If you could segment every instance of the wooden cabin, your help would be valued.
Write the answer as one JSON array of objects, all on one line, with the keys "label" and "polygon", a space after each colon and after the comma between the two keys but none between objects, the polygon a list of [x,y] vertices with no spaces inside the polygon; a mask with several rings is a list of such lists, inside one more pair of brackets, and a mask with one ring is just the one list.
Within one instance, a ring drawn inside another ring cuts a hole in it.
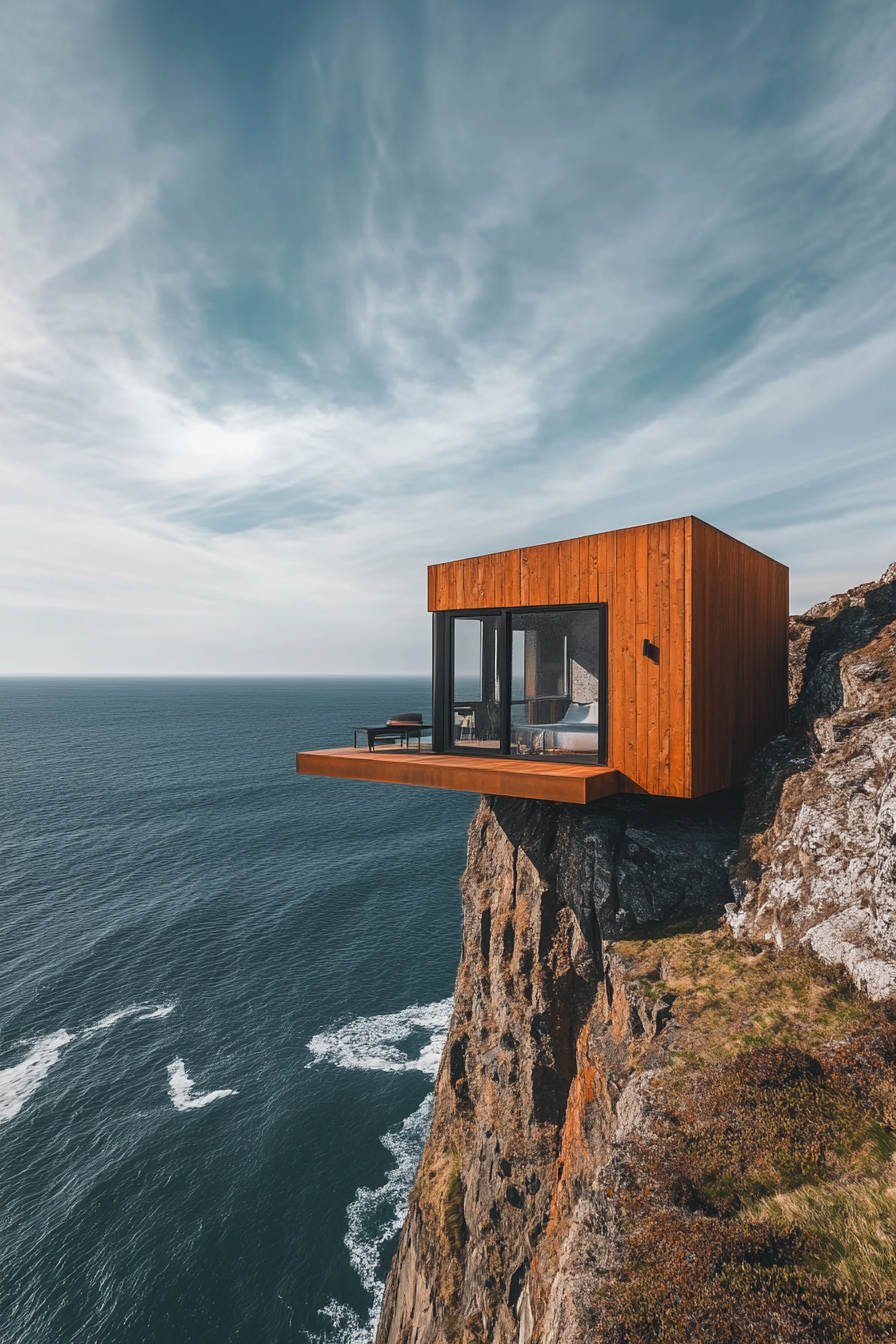
[{"label": "wooden cabin", "polygon": [[297,753],[297,772],[581,803],[622,791],[690,799],[741,783],[754,751],[784,727],[787,721],[788,571],[784,566],[696,518],[683,518],[429,566],[427,603],[433,615],[433,702],[431,746],[417,750],[408,742]]}]

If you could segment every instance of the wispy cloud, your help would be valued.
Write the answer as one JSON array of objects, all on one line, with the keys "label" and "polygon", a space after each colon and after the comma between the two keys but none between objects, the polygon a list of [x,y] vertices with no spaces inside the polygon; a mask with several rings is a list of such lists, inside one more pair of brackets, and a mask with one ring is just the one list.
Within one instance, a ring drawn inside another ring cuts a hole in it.
[{"label": "wispy cloud", "polygon": [[893,237],[896,17],[885,3],[821,4],[799,12],[760,4],[739,17],[709,5],[664,11],[575,3],[558,8],[409,5],[383,12],[361,3],[301,13],[267,0],[256,24],[156,0],[70,5],[39,0],[5,6],[0,61],[0,417],[7,671],[228,671],[425,670],[427,660],[426,561],[694,511],[791,564],[795,607],[879,572],[894,558],[896,259]]}]

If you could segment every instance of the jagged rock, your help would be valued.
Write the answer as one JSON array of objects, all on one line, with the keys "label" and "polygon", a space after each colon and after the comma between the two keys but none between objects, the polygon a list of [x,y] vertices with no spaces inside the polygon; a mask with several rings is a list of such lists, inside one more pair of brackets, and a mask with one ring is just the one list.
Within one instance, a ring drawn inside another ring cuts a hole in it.
[{"label": "jagged rock", "polygon": [[741,844],[730,874],[737,899],[729,909],[730,924],[739,937],[774,940],[780,948],[805,943],[829,963],[842,965],[860,988],[877,1000],[896,994],[896,563],[875,583],[865,584],[818,605],[791,622],[791,722],[789,728],[758,754],[748,781]]},{"label": "jagged rock", "polygon": [[594,1288],[614,1267],[618,1238],[606,1190],[613,1187],[614,1132],[636,1128],[643,1099],[642,1074],[633,1082],[632,1047],[661,1061],[673,996],[646,992],[606,942],[651,920],[708,911],[719,916],[730,893],[724,866],[736,842],[739,807],[728,797],[695,804],[624,797],[581,808],[503,799],[484,799],[470,828],[468,866],[463,878],[463,948],[451,1025],[437,1083],[433,1123],[387,1288],[377,1337],[379,1344],[471,1344],[481,1340],[554,1344],[584,1338],[592,1323]]}]

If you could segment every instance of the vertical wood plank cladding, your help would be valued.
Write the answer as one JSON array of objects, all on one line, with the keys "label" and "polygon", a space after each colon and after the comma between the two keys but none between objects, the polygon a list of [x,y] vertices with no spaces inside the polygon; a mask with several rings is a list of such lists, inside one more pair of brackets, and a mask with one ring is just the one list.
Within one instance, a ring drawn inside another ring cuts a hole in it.
[{"label": "vertical wood plank cladding", "polygon": [[491,608],[495,606],[495,561],[500,557],[491,555],[476,558],[476,602],[471,604],[477,607]]},{"label": "vertical wood plank cladding", "polygon": [[450,566],[446,564],[435,565],[436,574],[435,595],[435,610],[444,610],[448,608],[450,597],[449,588]]},{"label": "vertical wood plank cladding", "polygon": [[558,601],[562,604],[582,602],[588,600],[581,595],[587,581],[583,584],[580,563],[580,539],[576,538],[558,544],[559,562],[559,592]]},{"label": "vertical wood plank cladding", "polygon": [[596,547],[592,560],[592,543],[596,538],[589,536],[578,539],[579,556],[580,591],[583,595],[581,600],[588,602],[598,602],[597,594],[598,580]]},{"label": "vertical wood plank cladding", "polygon": [[524,549],[525,562],[524,579],[527,583],[526,592],[523,597],[523,605],[557,605],[560,601],[560,564],[559,543],[554,543]]},{"label": "vertical wood plank cladding", "polygon": [[463,563],[463,581],[464,605],[473,608],[486,605],[480,601],[477,589],[479,573],[478,557],[467,558]]},{"label": "vertical wood plank cladding", "polygon": [[622,683],[622,701],[624,709],[624,728],[622,744],[624,773],[642,784],[642,773],[637,754],[637,670],[635,662],[636,616],[636,546],[632,528],[616,532],[616,562],[615,573],[617,642],[612,654],[615,662],[618,657],[617,672],[621,672],[621,679],[617,674],[617,695],[620,678]]},{"label": "vertical wood plank cladding", "polygon": [[637,624],[647,623],[649,615],[649,595],[650,573],[649,560],[653,529],[650,525],[628,530],[633,534],[634,552],[634,574],[636,601],[635,620]]},{"label": "vertical wood plank cladding", "polygon": [[597,534],[595,539],[597,559],[597,601],[609,603],[613,599],[616,583],[616,532]]},{"label": "vertical wood plank cladding", "polygon": [[706,738],[706,724],[711,717],[707,700],[712,692],[710,681],[714,670],[710,665],[707,651],[709,614],[706,578],[708,557],[706,530],[692,522],[690,576],[691,598],[690,606],[691,616],[691,658],[690,695],[692,791],[697,794],[705,792],[707,743]]},{"label": "vertical wood plank cladding", "polygon": [[505,600],[500,604],[509,607],[523,605],[522,596],[522,553],[519,548],[506,553],[507,558],[504,571],[504,586]]},{"label": "vertical wood plank cladding", "polygon": [[740,782],[756,749],[786,724],[787,708],[785,683],[787,650],[788,600],[787,570],[783,566],[695,519],[693,551],[694,624],[692,729],[695,796]]},{"label": "vertical wood plank cladding", "polygon": [[619,626],[616,595],[616,533],[592,535],[589,539],[589,600],[607,603],[607,759],[622,760],[625,729],[624,705],[622,700],[623,682],[620,675],[621,661],[618,654],[619,642]]},{"label": "vertical wood plank cladding", "polygon": [[684,518],[670,523],[669,654],[669,791],[674,796],[691,796],[690,744],[690,635],[691,625],[690,602],[690,521]]},{"label": "vertical wood plank cladding", "polygon": [[521,548],[519,552],[520,564],[520,606],[532,605],[530,577],[530,560],[533,548]]},{"label": "vertical wood plank cladding", "polygon": [[468,605],[465,587],[465,565],[463,560],[452,566],[452,572],[449,587],[453,608],[462,609]]},{"label": "vertical wood plank cladding", "polygon": [[661,523],[647,527],[648,576],[646,625],[649,632],[647,637],[658,650],[657,660],[641,658],[647,664],[646,707],[646,761],[649,792],[662,792],[663,774],[660,746],[660,711],[661,689],[667,674],[666,659],[668,655],[661,637],[663,595],[668,591],[667,578],[663,571],[663,533]]},{"label": "vertical wood plank cladding", "polygon": [[657,687],[655,761],[655,786],[651,786],[653,792],[667,795],[670,791],[670,694],[673,666],[671,659],[671,620],[670,597],[671,589],[670,544],[671,524],[666,522],[657,526],[657,557],[658,579],[654,586],[655,618],[657,633],[656,639],[660,652],[659,674]]},{"label": "vertical wood plank cladding", "polygon": [[462,562],[450,565],[446,588],[451,609],[462,609],[464,605],[464,597],[462,580],[463,572]]},{"label": "vertical wood plank cladding", "polygon": [[[439,610],[596,602],[607,603],[608,657],[608,764],[626,776],[626,788],[673,796],[696,796],[740,781],[753,751],[784,725],[787,710],[786,689],[788,576],[785,568],[696,519],[682,519],[432,566],[427,579],[430,607]],[[659,662],[643,657],[642,646],[645,637],[659,649]]]},{"label": "vertical wood plank cladding", "polygon": [[650,531],[649,527],[635,529],[632,538],[633,548],[634,626],[633,633],[633,665],[635,677],[635,720],[632,738],[634,744],[633,765],[637,772],[638,781],[649,788],[650,764],[648,747],[649,703],[651,684],[650,670],[654,665],[643,654],[643,642],[645,638],[652,641],[648,620],[650,575],[648,562]]}]

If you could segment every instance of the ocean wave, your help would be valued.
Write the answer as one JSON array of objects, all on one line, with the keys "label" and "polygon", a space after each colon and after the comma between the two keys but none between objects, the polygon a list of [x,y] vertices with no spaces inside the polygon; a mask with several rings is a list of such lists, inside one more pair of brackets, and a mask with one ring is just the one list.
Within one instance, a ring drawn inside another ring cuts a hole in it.
[{"label": "ocean wave", "polygon": [[142,1014],[136,1019],[139,1021],[146,1021],[163,1019],[170,1015],[176,1008],[176,1002],[159,1006],[154,1008],[150,1011]]},{"label": "ocean wave", "polygon": [[[417,1070],[434,1078],[438,1070],[453,1006],[453,999],[449,998],[423,1006],[414,1005],[397,1013],[357,1018],[340,1027],[315,1035],[307,1044],[314,1058],[306,1067],[318,1062],[327,1062],[346,1069],[395,1072]],[[421,1031],[430,1031],[430,1037],[415,1057],[399,1045]]]},{"label": "ocean wave", "polygon": [[[320,1313],[328,1318],[336,1335],[310,1336],[318,1344],[373,1344],[386,1285],[378,1275],[382,1248],[400,1231],[407,1208],[407,1202],[431,1123],[434,1098],[430,1093],[412,1114],[380,1139],[397,1163],[387,1174],[385,1184],[375,1189],[359,1188],[347,1211],[348,1229],[345,1240],[352,1266],[373,1301],[366,1319],[349,1306],[332,1299]],[[442,1054],[453,1007],[452,997],[422,1006],[415,1005],[395,1013],[362,1017],[314,1036],[307,1045],[314,1058],[306,1067],[323,1061],[345,1069],[393,1072],[419,1071],[435,1079]],[[401,1048],[422,1032],[430,1035],[416,1055],[410,1048]]]},{"label": "ocean wave", "polygon": [[202,1108],[221,1098],[237,1094],[237,1090],[230,1088],[214,1090],[194,1096],[193,1091],[195,1084],[187,1073],[183,1060],[177,1057],[168,1067],[169,1094],[176,1109],[181,1111]]},{"label": "ocean wave", "polygon": [[174,1011],[176,1004],[170,1003],[159,1005],[143,1003],[124,1008],[107,1015],[91,1026],[83,1029],[81,1035],[87,1038],[101,1031],[109,1029],[120,1021],[129,1017],[136,1016],[138,1021],[152,1020],[164,1018]]},{"label": "ocean wave", "polygon": [[17,1115],[31,1095],[38,1089],[41,1083],[58,1059],[62,1049],[75,1038],[65,1030],[60,1030],[36,1040],[27,1056],[16,1065],[0,1071],[0,1123],[5,1123]]},{"label": "ocean wave", "polygon": [[163,1019],[175,1010],[176,1004],[172,1002],[160,1005],[143,1003],[113,1012],[92,1025],[74,1034],[62,1029],[37,1040],[28,1055],[17,1065],[0,1071],[0,1123],[4,1123],[14,1118],[37,1089],[57,1060],[63,1047],[80,1039],[87,1039],[99,1032],[109,1029],[123,1019],[134,1016],[141,1021]]},{"label": "ocean wave", "polygon": [[385,1183],[376,1189],[360,1188],[347,1210],[348,1228],[345,1238],[352,1266],[373,1300],[366,1321],[352,1309],[333,1300],[320,1313],[329,1318],[339,1344],[373,1344],[386,1285],[378,1276],[382,1248],[400,1231],[406,1212],[408,1199],[431,1123],[434,1099],[430,1093],[413,1113],[398,1126],[382,1137],[381,1141],[395,1160],[396,1165],[387,1173]]}]

